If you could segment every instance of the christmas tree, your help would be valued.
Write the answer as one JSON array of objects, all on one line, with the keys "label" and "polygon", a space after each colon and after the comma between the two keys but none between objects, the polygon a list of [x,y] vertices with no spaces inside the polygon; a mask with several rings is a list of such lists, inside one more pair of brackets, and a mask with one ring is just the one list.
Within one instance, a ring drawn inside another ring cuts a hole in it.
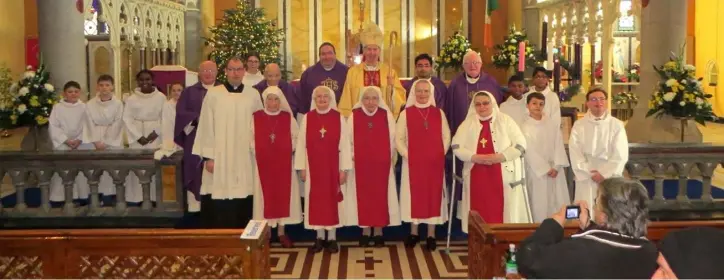
[{"label": "christmas tree", "polygon": [[282,74],[286,73],[285,66],[282,62],[279,51],[279,47],[284,40],[284,31],[277,28],[275,21],[266,19],[264,10],[260,8],[253,8],[247,0],[238,0],[235,9],[225,10],[222,22],[216,26],[210,28],[210,32],[214,35],[210,38],[206,38],[206,44],[212,47],[213,51],[209,54],[209,58],[218,64],[218,81],[225,82],[226,78],[224,69],[229,58],[236,56],[243,58],[250,54],[258,54],[260,61],[260,69],[264,68],[266,64],[277,63],[282,70]]}]

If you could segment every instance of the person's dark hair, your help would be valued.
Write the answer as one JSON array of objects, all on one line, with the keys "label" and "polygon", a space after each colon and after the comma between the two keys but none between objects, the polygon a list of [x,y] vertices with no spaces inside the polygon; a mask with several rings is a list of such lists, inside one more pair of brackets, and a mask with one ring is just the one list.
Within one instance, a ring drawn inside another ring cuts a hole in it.
[{"label": "person's dark hair", "polygon": [[606,179],[600,183],[598,197],[598,201],[593,203],[600,203],[600,209],[606,216],[606,220],[602,227],[621,234],[636,238],[645,237],[647,233],[648,213],[648,205],[649,201],[647,189],[638,181],[616,177]]},{"label": "person's dark hair", "polygon": [[432,57],[428,54],[427,53],[423,53],[417,56],[416,55],[414,62],[415,62],[415,66],[420,60],[428,60],[431,66],[433,65],[433,61]]},{"label": "person's dark hair", "polygon": [[247,61],[252,57],[256,57],[259,61],[261,64],[261,59],[257,53],[250,53],[245,56],[245,61]]},{"label": "person's dark hair", "polygon": [[174,87],[172,86],[178,85],[182,87],[182,89],[185,87],[183,83],[178,81],[175,81],[169,84],[169,88]]},{"label": "person's dark hair", "polygon": [[536,67],[535,67],[532,73],[532,76],[530,77],[535,77],[537,73],[543,73],[548,77],[550,77],[549,71],[545,68],[540,66]]},{"label": "person's dark hair", "polygon": [[103,74],[98,77],[97,82],[98,83],[106,81],[112,83],[110,84],[114,84],[114,78],[111,76],[107,74]]},{"label": "person's dark hair", "polygon": [[513,75],[508,79],[508,83],[509,85],[514,82],[524,82],[524,80],[522,76],[515,74],[517,75]]},{"label": "person's dark hair", "polygon": [[146,74],[150,75],[150,76],[153,80],[154,76],[153,72],[147,69],[143,69],[138,72],[135,77],[136,77],[137,81],[139,79],[141,75],[145,73]]},{"label": "person's dark hair", "polygon": [[591,94],[596,92],[600,92],[604,94],[604,97],[608,98],[608,94],[604,89],[600,88],[594,88],[590,90],[586,93],[586,100],[588,101]]},{"label": "person's dark hair", "polygon": [[537,99],[541,100],[545,102],[545,97],[542,93],[538,92],[533,92],[529,94],[528,95],[526,98],[526,104],[530,103],[532,100],[533,99]]},{"label": "person's dark hair", "polygon": [[332,48],[334,53],[336,54],[336,49],[334,45],[332,43],[328,42],[324,42],[319,46],[318,50],[318,54],[321,54],[321,49],[326,46],[328,46]]},{"label": "person's dark hair", "polygon": [[78,82],[74,81],[69,81],[66,83],[65,84],[63,88],[63,91],[65,91],[71,88],[76,88],[80,90],[81,88],[80,84]]}]

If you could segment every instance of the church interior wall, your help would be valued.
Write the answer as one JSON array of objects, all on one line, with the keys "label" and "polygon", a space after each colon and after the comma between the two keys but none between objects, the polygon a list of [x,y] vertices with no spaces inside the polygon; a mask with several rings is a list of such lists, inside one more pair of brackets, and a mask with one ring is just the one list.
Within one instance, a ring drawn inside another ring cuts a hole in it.
[{"label": "church interior wall", "polygon": [[[724,61],[724,2],[717,0],[698,0],[695,6],[695,38],[694,42],[695,48],[695,57],[694,62],[697,67],[696,76],[704,78],[703,83],[704,91],[713,95],[711,102],[713,106],[714,113],[719,116],[724,116],[724,80],[724,75],[719,74],[718,76],[711,75],[712,63],[718,68],[720,74]],[[717,86],[711,86],[713,81]]]},{"label": "church interior wall", "polygon": [[0,64],[4,63],[10,68],[13,73],[20,73],[24,71],[25,61],[25,30],[23,24],[25,16],[23,2],[19,1],[0,1],[0,35],[3,39],[0,45]]}]

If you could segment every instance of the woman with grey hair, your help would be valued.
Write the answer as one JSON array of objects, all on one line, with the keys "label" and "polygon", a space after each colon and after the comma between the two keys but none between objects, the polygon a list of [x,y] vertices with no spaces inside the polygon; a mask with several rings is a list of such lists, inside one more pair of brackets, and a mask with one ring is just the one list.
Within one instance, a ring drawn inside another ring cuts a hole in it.
[{"label": "woman with grey hair", "polygon": [[564,224],[566,220],[566,205],[550,218],[544,220],[536,231],[522,242],[517,256],[521,274],[527,278],[618,278],[639,279],[650,278],[657,267],[656,261],[658,253],[655,245],[646,239],[648,216],[648,195],[646,190],[639,182],[620,178],[609,178],[600,183],[594,205],[594,216],[591,221],[589,208],[585,200],[576,203],[580,208],[580,216],[571,220],[578,223],[582,231],[568,238],[564,238]]}]

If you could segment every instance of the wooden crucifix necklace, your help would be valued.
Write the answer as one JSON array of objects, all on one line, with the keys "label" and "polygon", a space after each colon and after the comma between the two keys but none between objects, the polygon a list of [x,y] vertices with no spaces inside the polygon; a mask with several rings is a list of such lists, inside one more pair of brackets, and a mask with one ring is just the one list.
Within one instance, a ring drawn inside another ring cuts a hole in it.
[{"label": "wooden crucifix necklace", "polygon": [[[276,136],[275,131],[276,128],[278,123],[278,119],[276,119],[276,120],[273,127],[272,126],[271,133],[270,132],[269,136],[271,143],[275,143]],[[267,115],[269,121],[270,119],[271,121],[271,116]]]},{"label": "wooden crucifix necklace", "polygon": [[[320,133],[320,139],[322,139],[324,138],[327,131],[325,128],[325,126],[323,122],[322,127],[319,131]],[[317,112],[316,116],[321,123],[322,121],[322,120],[320,116],[319,112]]]},{"label": "wooden crucifix necklace", "polygon": [[422,110],[421,108],[417,108],[418,110],[418,111],[423,119],[424,122],[423,123],[425,129],[427,130],[429,128],[428,117],[430,112],[429,108],[431,107],[428,107],[426,111],[426,114],[423,115]]}]

